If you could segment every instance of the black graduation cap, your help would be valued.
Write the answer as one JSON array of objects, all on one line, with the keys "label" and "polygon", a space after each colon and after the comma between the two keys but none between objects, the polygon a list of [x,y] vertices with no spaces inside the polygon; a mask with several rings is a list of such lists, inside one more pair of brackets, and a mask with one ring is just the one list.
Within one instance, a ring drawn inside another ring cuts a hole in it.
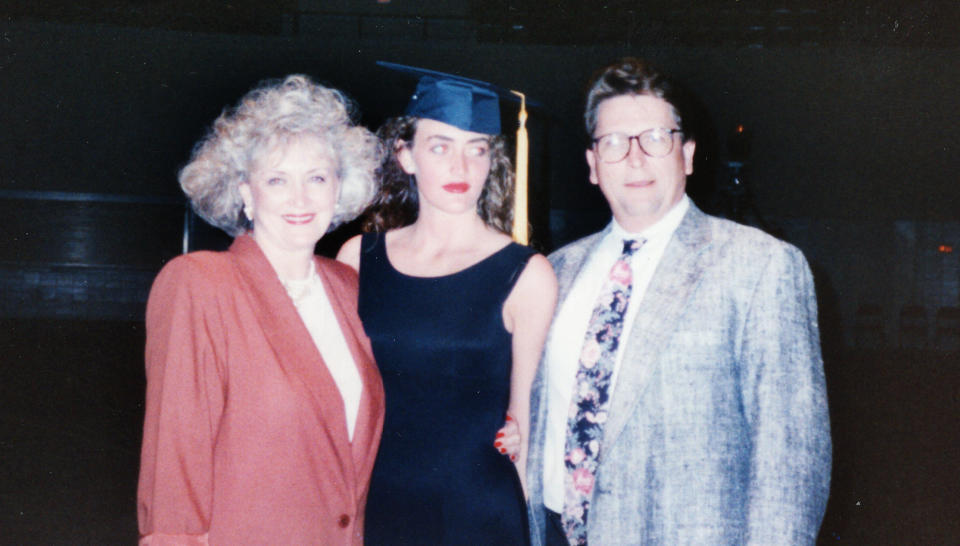
[{"label": "black graduation cap", "polygon": [[405,113],[407,115],[440,121],[464,130],[487,134],[501,134],[499,99],[522,101],[523,95],[490,83],[432,70],[377,60],[378,65],[392,70],[418,77],[419,81]]},{"label": "black graduation cap", "polygon": [[[525,125],[527,117],[525,94],[496,86],[490,83],[432,70],[377,60],[377,65],[399,72],[419,77],[417,87],[405,111],[406,115],[443,122],[463,130],[486,134],[496,135],[501,133],[499,101],[502,99],[521,102],[517,135],[516,148],[513,239],[525,245],[529,240],[527,214],[527,181],[528,143]],[[540,106],[532,102],[530,106]]]}]

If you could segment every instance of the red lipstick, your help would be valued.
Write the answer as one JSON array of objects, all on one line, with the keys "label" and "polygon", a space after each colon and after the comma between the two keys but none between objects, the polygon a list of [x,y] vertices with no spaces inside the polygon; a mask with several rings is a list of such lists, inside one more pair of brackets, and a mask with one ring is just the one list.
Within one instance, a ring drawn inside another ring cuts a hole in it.
[{"label": "red lipstick", "polygon": [[464,193],[469,190],[469,184],[465,183],[450,183],[442,186],[442,188],[446,191],[451,193],[455,193],[459,194]]}]

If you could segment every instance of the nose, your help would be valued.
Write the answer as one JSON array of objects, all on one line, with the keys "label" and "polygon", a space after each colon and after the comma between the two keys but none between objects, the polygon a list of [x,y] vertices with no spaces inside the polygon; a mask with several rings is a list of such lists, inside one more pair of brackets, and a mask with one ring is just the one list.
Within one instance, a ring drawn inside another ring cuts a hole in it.
[{"label": "nose", "polygon": [[297,181],[290,185],[291,194],[290,195],[290,200],[293,205],[300,206],[307,204],[309,198],[306,184],[302,181]]},{"label": "nose", "polygon": [[466,173],[468,169],[468,159],[465,151],[461,150],[452,157],[451,164],[451,173],[458,176]]},{"label": "nose", "polygon": [[632,166],[639,167],[644,165],[647,160],[647,156],[640,146],[639,136],[630,137],[628,144],[627,161]]}]

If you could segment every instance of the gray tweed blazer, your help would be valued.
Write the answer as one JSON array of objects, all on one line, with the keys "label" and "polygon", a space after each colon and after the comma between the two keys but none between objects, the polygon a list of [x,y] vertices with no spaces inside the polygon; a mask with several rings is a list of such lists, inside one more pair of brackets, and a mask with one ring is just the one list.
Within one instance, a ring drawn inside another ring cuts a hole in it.
[{"label": "gray tweed blazer", "polygon": [[[692,205],[666,248],[626,340],[624,357],[611,402],[588,521],[588,538],[590,545],[627,544],[705,545],[718,544],[814,544],[830,490],[831,441],[813,278],[800,250],[752,228],[709,216]],[[532,544],[543,544],[542,464],[546,411],[544,366],[542,361],[532,390],[530,455],[528,462],[529,506]],[[559,309],[584,263],[606,231],[568,245],[549,256],[559,281]]]}]

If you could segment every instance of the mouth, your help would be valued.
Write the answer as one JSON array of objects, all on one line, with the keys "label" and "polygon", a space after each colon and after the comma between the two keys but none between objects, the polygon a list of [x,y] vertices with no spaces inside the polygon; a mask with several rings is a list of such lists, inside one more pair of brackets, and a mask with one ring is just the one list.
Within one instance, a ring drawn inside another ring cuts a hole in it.
[{"label": "mouth", "polygon": [[655,180],[639,180],[637,181],[633,181],[625,183],[625,186],[629,188],[642,188],[650,186],[654,184]]},{"label": "mouth", "polygon": [[442,186],[442,188],[446,191],[450,193],[462,194],[469,190],[469,184],[465,183],[450,183]]},{"label": "mouth", "polygon": [[291,214],[283,215],[283,219],[288,223],[294,225],[302,225],[311,223],[316,216],[316,214],[312,213],[308,213],[306,214]]}]

